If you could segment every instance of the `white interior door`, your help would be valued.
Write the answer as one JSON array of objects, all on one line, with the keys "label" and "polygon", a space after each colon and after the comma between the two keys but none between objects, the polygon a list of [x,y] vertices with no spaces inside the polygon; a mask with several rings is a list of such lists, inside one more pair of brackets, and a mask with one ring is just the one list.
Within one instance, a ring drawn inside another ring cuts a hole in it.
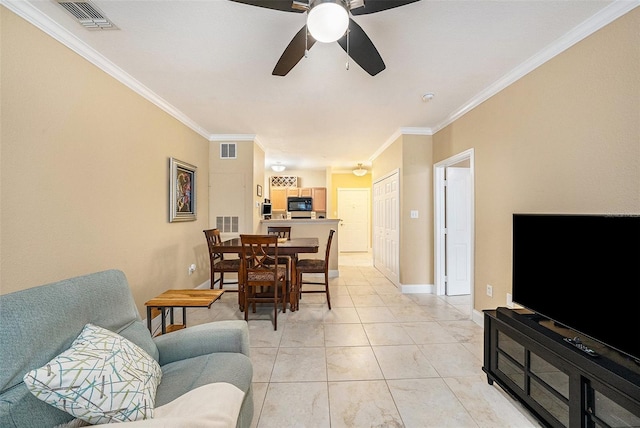
[{"label": "white interior door", "polygon": [[340,219],[340,252],[365,252],[369,250],[370,212],[370,190],[365,188],[337,188],[338,210],[338,216]]},{"label": "white interior door", "polygon": [[471,176],[469,168],[447,167],[446,172],[446,193],[446,295],[463,295],[470,294],[471,276],[470,268],[471,244],[470,240],[471,212],[470,196],[471,188]]},{"label": "white interior door", "polygon": [[374,186],[374,243],[373,247],[374,259],[374,266],[390,280],[395,284],[399,286],[399,208],[399,173],[397,172],[373,184]]}]

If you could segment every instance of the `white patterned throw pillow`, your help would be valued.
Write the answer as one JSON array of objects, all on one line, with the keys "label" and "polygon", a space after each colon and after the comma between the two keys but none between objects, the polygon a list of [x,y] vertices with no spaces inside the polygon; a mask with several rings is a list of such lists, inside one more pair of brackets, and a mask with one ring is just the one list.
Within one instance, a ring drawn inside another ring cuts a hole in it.
[{"label": "white patterned throw pillow", "polygon": [[28,372],[24,377],[24,382],[28,389],[39,399],[91,424],[132,421],[152,418],[157,387],[161,380],[162,374],[159,364],[140,347],[116,333],[88,323],[68,349],[40,368]]}]

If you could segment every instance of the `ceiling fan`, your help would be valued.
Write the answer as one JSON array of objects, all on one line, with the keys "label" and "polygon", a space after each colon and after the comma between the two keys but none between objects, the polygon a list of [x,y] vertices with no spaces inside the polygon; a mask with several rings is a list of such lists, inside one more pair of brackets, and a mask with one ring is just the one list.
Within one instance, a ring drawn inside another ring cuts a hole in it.
[{"label": "ceiling fan", "polygon": [[307,20],[305,25],[293,38],[278,61],[271,75],[286,76],[306,54],[316,41],[328,43],[337,41],[347,54],[371,76],[375,76],[386,68],[384,62],[372,42],[363,30],[348,14],[355,16],[379,12],[419,1],[420,0],[230,0],[236,2],[281,11],[299,13],[307,13]]}]

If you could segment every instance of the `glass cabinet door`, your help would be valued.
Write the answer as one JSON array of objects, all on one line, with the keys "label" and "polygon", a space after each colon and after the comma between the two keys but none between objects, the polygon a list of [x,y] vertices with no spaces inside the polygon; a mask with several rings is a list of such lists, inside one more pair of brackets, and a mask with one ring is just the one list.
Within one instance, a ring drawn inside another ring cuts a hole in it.
[{"label": "glass cabinet door", "polygon": [[618,401],[626,401],[603,385],[586,383],[588,392],[586,399],[585,411],[592,426],[605,428],[614,427],[640,427],[640,404],[625,403],[624,407]]},{"label": "glass cabinet door", "polygon": [[569,426],[569,376],[565,373],[536,354],[532,352],[530,354],[530,396],[565,426]]}]

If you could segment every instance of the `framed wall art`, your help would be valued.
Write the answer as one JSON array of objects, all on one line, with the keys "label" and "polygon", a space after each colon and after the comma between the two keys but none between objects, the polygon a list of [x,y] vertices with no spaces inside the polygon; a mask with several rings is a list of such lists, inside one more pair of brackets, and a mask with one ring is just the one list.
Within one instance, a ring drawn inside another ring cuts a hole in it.
[{"label": "framed wall art", "polygon": [[169,222],[186,221],[192,221],[196,220],[196,183],[197,185],[196,173],[197,167],[174,158],[170,158],[169,167],[170,186],[169,207],[170,211]]}]

